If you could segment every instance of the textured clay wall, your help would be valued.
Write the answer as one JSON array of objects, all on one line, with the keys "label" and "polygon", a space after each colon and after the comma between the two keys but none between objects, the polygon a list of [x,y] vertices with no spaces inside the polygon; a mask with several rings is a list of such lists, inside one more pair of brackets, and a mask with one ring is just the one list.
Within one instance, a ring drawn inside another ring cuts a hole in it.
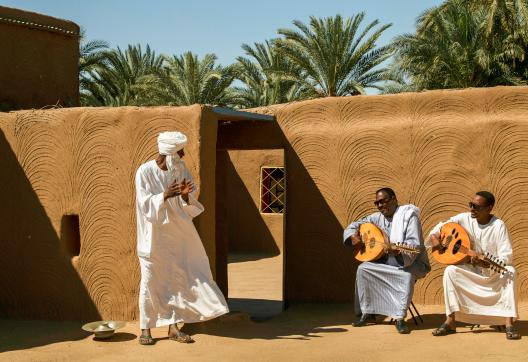
[{"label": "textured clay wall", "polygon": [[[499,88],[440,91],[412,94],[331,98],[295,103],[275,108],[277,119],[291,146],[286,155],[288,182],[285,247],[286,253],[286,298],[291,301],[304,300],[332,301],[352,299],[356,265],[351,253],[342,246],[341,235],[343,229],[349,222],[375,211],[372,203],[375,190],[383,186],[393,186],[401,203],[414,203],[421,208],[424,234],[436,224],[454,214],[467,211],[467,203],[476,191],[483,189],[493,192],[497,198],[495,214],[506,222],[513,240],[515,266],[519,274],[517,288],[521,300],[528,300],[528,87],[499,87]],[[442,278],[444,266],[433,263],[431,273],[416,285],[414,302],[443,303]]]},{"label": "textured clay wall", "polygon": [[75,106],[79,104],[79,73],[78,69],[79,55],[79,27],[74,23],[38,14],[0,6],[0,47],[2,54],[0,58],[0,111],[36,108],[52,105]]},{"label": "textured clay wall", "polygon": [[[94,320],[98,318],[131,320],[137,318],[137,298],[140,273],[136,254],[135,203],[134,175],[140,164],[154,158],[157,153],[156,137],[160,131],[180,130],[190,137],[185,159],[199,189],[203,178],[202,171],[210,172],[215,167],[206,164],[200,169],[202,114],[201,106],[179,107],[96,109],[80,108],[40,111],[23,111],[12,113],[0,113],[0,181],[3,191],[0,195],[0,236],[2,273],[0,273],[0,316],[5,317]],[[63,247],[61,224],[64,215],[79,215],[80,255],[75,257]],[[198,228],[209,255],[214,255],[214,230],[209,223],[199,223]],[[207,210],[203,217],[209,217]]]},{"label": "textured clay wall", "polygon": [[228,237],[229,251],[250,252],[261,252],[277,254],[283,249],[283,214],[260,214],[260,174],[262,166],[277,167],[284,167],[284,150],[279,150],[228,150],[229,163],[226,183],[227,191],[226,197],[228,217]]}]

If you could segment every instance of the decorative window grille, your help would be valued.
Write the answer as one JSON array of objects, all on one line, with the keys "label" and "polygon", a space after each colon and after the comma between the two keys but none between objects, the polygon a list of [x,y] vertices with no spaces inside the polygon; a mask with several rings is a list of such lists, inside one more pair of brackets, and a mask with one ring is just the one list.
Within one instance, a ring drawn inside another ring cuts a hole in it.
[{"label": "decorative window grille", "polygon": [[261,167],[261,202],[260,211],[261,213],[280,214],[284,213],[285,205],[285,171],[284,167],[266,167]]}]

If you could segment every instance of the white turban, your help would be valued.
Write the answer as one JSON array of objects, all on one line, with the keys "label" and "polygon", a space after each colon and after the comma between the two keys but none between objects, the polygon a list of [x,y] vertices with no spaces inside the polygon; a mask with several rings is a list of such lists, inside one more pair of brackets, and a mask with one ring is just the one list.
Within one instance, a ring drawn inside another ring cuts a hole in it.
[{"label": "white turban", "polygon": [[185,167],[183,162],[177,153],[180,150],[184,148],[187,142],[187,138],[182,132],[161,132],[158,137],[158,143],[159,153],[162,155],[166,155],[166,165],[172,176],[176,181],[180,182],[182,181],[183,173]]},{"label": "white turban", "polygon": [[164,155],[171,155],[176,154],[180,150],[184,148],[187,142],[187,137],[183,133],[179,132],[163,132],[159,134],[157,141],[158,141],[159,154]]}]

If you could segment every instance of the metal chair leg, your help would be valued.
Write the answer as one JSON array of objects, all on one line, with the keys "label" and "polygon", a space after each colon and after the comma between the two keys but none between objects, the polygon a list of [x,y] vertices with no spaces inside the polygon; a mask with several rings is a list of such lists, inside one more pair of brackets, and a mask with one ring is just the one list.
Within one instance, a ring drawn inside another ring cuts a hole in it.
[{"label": "metal chair leg", "polygon": [[[418,317],[423,324],[423,319],[417,309],[413,302],[411,300],[411,305],[414,309]],[[409,310],[411,309],[409,306]],[[411,313],[412,315],[412,312]]]},{"label": "metal chair leg", "polygon": [[418,325],[417,321],[413,312],[410,306],[408,309],[411,314],[411,315],[416,326]]}]

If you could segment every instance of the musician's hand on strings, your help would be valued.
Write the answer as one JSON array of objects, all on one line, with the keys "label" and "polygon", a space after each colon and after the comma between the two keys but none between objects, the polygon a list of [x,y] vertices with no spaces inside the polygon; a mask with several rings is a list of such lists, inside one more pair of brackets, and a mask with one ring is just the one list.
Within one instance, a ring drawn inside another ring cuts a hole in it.
[{"label": "musician's hand on strings", "polygon": [[481,253],[477,253],[473,251],[471,251],[472,253],[472,255],[468,255],[470,259],[470,263],[474,266],[476,266],[489,267],[489,263],[486,261],[485,256]]},{"label": "musician's hand on strings", "polygon": [[440,241],[440,234],[436,233],[438,234],[432,234],[430,237],[430,242],[433,250],[440,249],[442,245]]},{"label": "musician's hand on strings", "polygon": [[359,228],[356,233],[351,237],[351,241],[353,246],[357,245],[362,243],[362,240],[360,235]]}]

